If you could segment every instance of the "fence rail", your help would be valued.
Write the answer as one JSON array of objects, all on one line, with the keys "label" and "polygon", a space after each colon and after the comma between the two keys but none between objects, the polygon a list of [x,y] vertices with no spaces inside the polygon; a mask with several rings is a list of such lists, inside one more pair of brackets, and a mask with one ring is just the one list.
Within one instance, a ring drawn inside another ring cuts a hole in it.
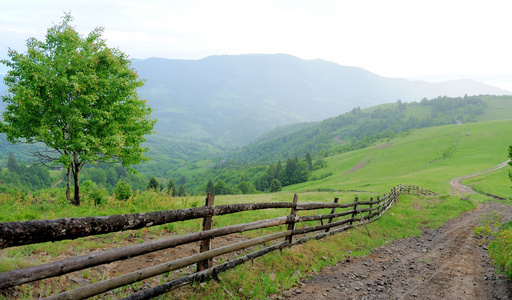
[{"label": "fence rail", "polygon": [[[78,238],[95,235],[136,229],[193,219],[203,219],[203,231],[196,232],[161,240],[94,253],[32,267],[9,271],[0,273],[0,288],[6,288],[60,275],[145,254],[186,244],[201,241],[200,253],[147,268],[48,297],[47,299],[83,299],[151,277],[192,265],[197,264],[197,272],[130,296],[126,299],[148,299],[164,293],[190,282],[204,281],[218,274],[254,258],[282,248],[303,243],[312,239],[320,239],[376,220],[397,201],[400,194],[436,195],[431,191],[417,186],[401,185],[391,189],[389,194],[375,200],[361,201],[356,197],[353,203],[339,204],[336,197],[333,203],[317,202],[299,203],[297,194],[291,203],[257,203],[224,205],[214,206],[214,195],[208,193],[205,207],[145,213],[118,215],[102,217],[70,218],[51,220],[0,223],[0,249],[16,246]],[[212,217],[246,211],[269,209],[276,208],[291,208],[290,215],[248,223],[212,228]],[[286,230],[211,250],[211,238],[259,229],[279,226],[287,225]],[[281,239],[273,245],[220,265],[212,266],[212,258],[217,256]],[[331,209],[330,214],[297,216],[300,210]],[[321,225],[296,229],[296,223],[320,221]]]}]

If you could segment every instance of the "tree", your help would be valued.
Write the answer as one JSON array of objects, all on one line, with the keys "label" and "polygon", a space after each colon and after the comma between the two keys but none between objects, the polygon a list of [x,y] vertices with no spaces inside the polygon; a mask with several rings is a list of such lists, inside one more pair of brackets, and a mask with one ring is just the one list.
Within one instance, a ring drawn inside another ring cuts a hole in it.
[{"label": "tree", "polygon": [[308,170],[312,170],[312,158],[310,152],[307,152],[305,158],[306,163],[307,161]]},{"label": "tree", "polygon": [[[512,166],[512,150],[512,146],[509,146],[509,154],[508,156],[511,160],[510,162],[509,160],[509,165]],[[509,177],[512,181],[512,173],[509,169]]]},{"label": "tree", "polygon": [[132,195],[132,189],[130,184],[122,180],[119,180],[116,185],[114,189],[115,198],[118,200],[122,200],[124,201],[129,199]]},{"label": "tree", "polygon": [[185,189],[183,185],[181,183],[179,186],[178,196],[181,197],[182,197],[186,196]]},{"label": "tree", "polygon": [[151,176],[151,177],[148,183],[148,190],[149,190],[153,189],[151,190],[157,191],[159,187],[159,183],[158,182],[154,176]]},{"label": "tree", "polygon": [[206,192],[206,194],[210,193],[214,194],[215,192],[215,188],[213,183],[211,179],[210,179],[207,184],[205,192]]},{"label": "tree", "polygon": [[18,172],[19,168],[18,164],[15,158],[13,153],[11,152],[10,151],[7,162],[7,167],[8,171],[16,173]]},{"label": "tree", "polygon": [[168,193],[172,193],[170,194],[174,197],[177,196],[178,191],[177,189],[174,181],[173,178],[170,178],[168,185]]},{"label": "tree", "polygon": [[225,195],[229,194],[229,189],[228,187],[223,180],[218,180],[216,184],[215,185],[215,194],[218,195]]},{"label": "tree", "polygon": [[[33,154],[43,163],[63,165],[67,172],[67,183],[66,196],[71,203],[78,206],[80,202],[79,183],[79,174],[85,164],[100,162],[119,162],[131,171],[135,172],[132,166],[148,159],[141,154],[149,150],[140,146],[145,140],[145,135],[150,134],[156,121],[150,118],[151,110],[137,94],[137,88],[143,86],[143,82],[131,67],[131,62],[126,54],[115,48],[108,48],[101,36],[104,28],[96,28],[85,37],[81,35],[70,25],[72,18],[70,14],[65,14],[60,23],[48,29],[45,41],[40,41],[34,38],[27,39],[27,52],[23,54],[11,49],[7,52],[10,59],[0,61],[10,69],[4,79],[9,93],[1,98],[6,105],[0,125],[0,131],[5,133],[9,142],[45,143],[46,148]],[[74,199],[70,198],[70,178],[72,174],[74,183]]]},{"label": "tree", "polygon": [[282,187],[282,186],[279,180],[277,179],[273,179],[270,185],[270,192],[277,192],[281,191]]}]

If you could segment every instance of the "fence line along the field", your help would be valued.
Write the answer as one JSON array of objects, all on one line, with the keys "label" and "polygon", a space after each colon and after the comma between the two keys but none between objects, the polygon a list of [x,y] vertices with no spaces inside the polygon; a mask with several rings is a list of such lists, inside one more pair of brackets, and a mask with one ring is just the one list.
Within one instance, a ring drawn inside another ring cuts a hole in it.
[{"label": "fence line along the field", "polygon": [[[0,273],[0,288],[4,288],[72,272],[99,265],[193,242],[202,241],[201,253],[137,271],[56,295],[51,296],[50,299],[80,299],[99,294],[150,277],[198,263],[198,273],[186,277],[201,279],[206,274],[215,274],[243,262],[244,257],[212,268],[211,261],[213,257],[285,237],[285,241],[251,254],[245,257],[255,257],[273,250],[300,244],[312,239],[319,239],[376,220],[394,203],[402,193],[433,194],[433,192],[413,186],[398,186],[385,196],[376,200],[360,201],[357,197],[353,203],[339,204],[335,198],[334,203],[317,202],[299,203],[297,194],[292,203],[259,203],[213,206],[214,195],[208,194],[205,207],[170,211],[91,218],[84,218],[0,223],[0,243],[3,249],[17,243],[12,240],[14,233],[21,232],[22,240],[19,244],[28,244],[70,238],[66,232],[60,235],[56,234],[58,230],[64,228],[73,232],[85,230],[71,238],[93,235],[101,233],[132,229],[158,225],[185,220],[203,218],[203,231],[188,234],[167,239],[90,254],[65,260],[27,268]],[[213,229],[210,217],[245,211],[271,208],[291,208],[290,214],[277,218],[227,226]],[[209,246],[212,238],[246,231],[278,226],[288,224],[288,230],[211,250]],[[304,210],[330,209],[330,214],[320,215],[297,216],[298,212]],[[295,223],[320,220],[321,225],[295,229]],[[168,286],[154,289],[161,291],[179,286],[186,279],[178,279]],[[37,238],[27,237],[28,233],[36,233],[43,229],[48,230],[46,236]],[[335,212],[338,208],[351,208],[351,210]],[[320,230],[320,234],[303,236]],[[297,236],[295,242],[292,236]],[[333,219],[347,217],[339,220]]]}]

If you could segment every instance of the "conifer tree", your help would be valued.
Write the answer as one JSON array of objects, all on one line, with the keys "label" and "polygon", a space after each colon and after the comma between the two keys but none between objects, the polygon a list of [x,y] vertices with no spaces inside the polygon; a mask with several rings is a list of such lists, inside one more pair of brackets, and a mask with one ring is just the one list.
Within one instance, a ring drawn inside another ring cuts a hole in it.
[{"label": "conifer tree", "polygon": [[15,158],[13,153],[11,152],[10,152],[8,157],[7,164],[8,171],[16,173],[19,171],[19,167],[17,162]]},{"label": "conifer tree", "polygon": [[173,198],[174,197],[177,196],[178,191],[177,189],[174,181],[173,178],[170,178],[168,185],[168,193],[172,193]]}]

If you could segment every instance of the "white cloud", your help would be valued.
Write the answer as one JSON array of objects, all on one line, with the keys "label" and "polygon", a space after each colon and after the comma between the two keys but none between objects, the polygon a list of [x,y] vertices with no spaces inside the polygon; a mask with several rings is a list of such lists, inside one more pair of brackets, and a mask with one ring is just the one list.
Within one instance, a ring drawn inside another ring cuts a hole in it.
[{"label": "white cloud", "polygon": [[6,58],[3,52],[8,46],[22,51],[26,38],[33,36],[42,40],[48,27],[60,21],[64,11],[71,11],[75,19],[74,23],[79,31],[86,33],[98,26],[105,27],[105,37],[110,45],[118,48],[135,58],[159,57],[176,58],[200,58],[213,54],[262,53],[287,53],[308,59],[320,58],[346,65],[358,66],[384,76],[405,77],[423,74],[479,74],[510,73],[512,62],[509,57],[512,52],[512,43],[508,34],[509,3],[505,0],[476,1],[472,0],[432,0],[426,1],[390,0],[335,1],[325,0],[255,0],[241,1],[236,0],[140,1],[101,1],[97,0],[57,1],[35,1],[19,0],[0,3],[0,58]]}]

